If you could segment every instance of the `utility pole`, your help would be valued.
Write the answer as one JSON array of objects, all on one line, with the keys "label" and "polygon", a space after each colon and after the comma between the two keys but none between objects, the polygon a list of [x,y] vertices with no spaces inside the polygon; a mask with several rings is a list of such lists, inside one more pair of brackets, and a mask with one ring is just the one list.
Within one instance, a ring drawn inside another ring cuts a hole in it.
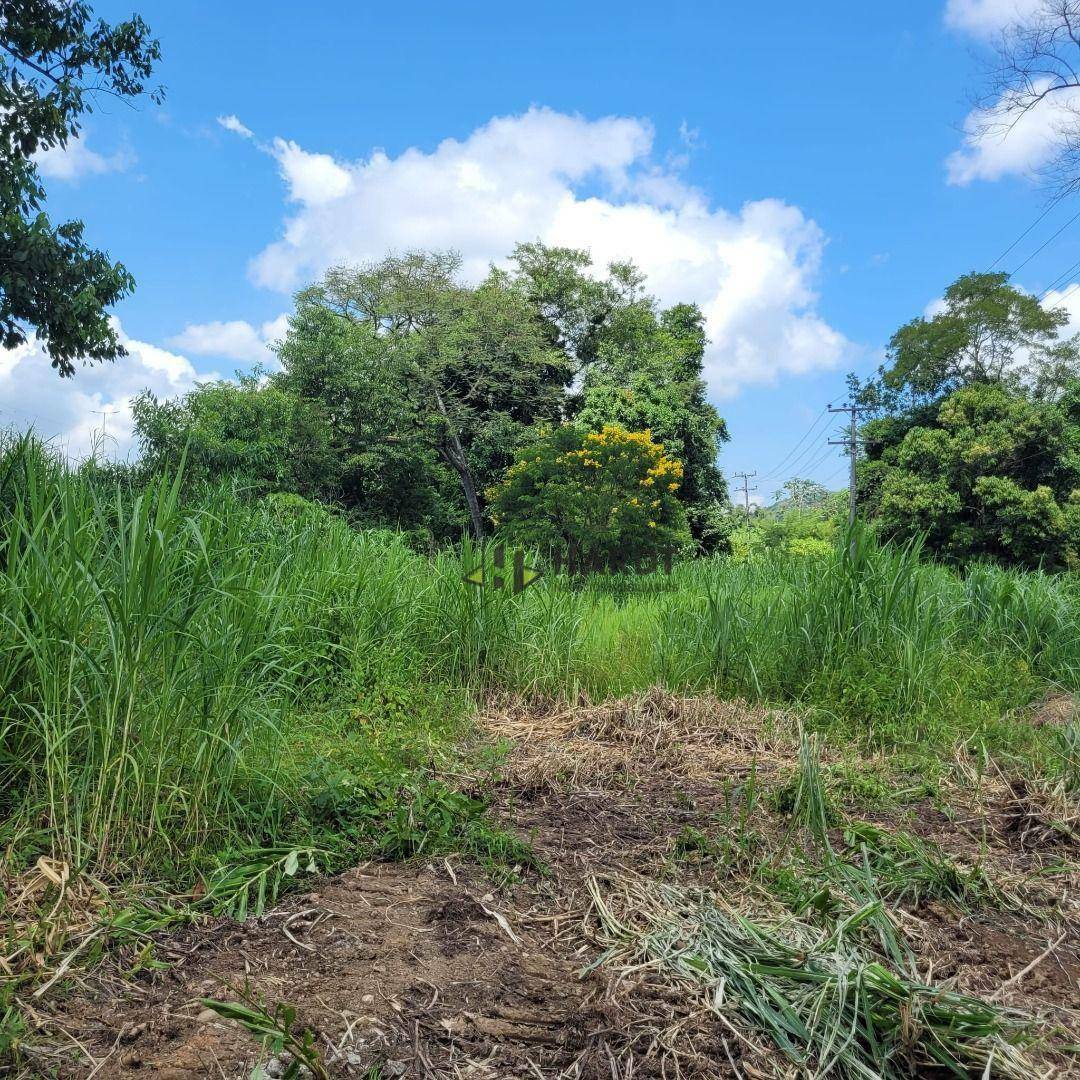
[{"label": "utility pole", "polygon": [[839,407],[827,406],[830,413],[850,413],[850,424],[847,439],[829,440],[829,445],[848,445],[849,455],[849,527],[854,525],[856,514],[857,488],[856,471],[857,447],[857,416],[859,409],[858,405],[845,403]]},{"label": "utility pole", "polygon": [[746,472],[740,472],[733,474],[736,479],[741,479],[743,488],[747,532],[749,533],[750,513],[749,494],[758,490],[756,485],[752,487],[748,487],[748,481],[757,475],[756,471],[748,473]]}]

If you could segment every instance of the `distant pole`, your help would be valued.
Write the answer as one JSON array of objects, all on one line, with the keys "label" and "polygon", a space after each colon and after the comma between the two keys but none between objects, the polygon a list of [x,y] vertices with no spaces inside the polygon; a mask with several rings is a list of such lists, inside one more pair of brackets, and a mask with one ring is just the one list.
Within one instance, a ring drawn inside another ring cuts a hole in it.
[{"label": "distant pole", "polygon": [[847,439],[829,440],[829,445],[847,445],[849,453],[849,528],[854,525],[856,517],[857,491],[856,465],[857,453],[857,414],[860,408],[856,405],[846,403],[838,407],[828,406],[828,412],[833,413],[845,412],[850,414],[850,424]]},{"label": "distant pole", "polygon": [[746,472],[739,472],[734,474],[734,478],[742,480],[746,521],[746,527],[747,533],[749,533],[750,513],[749,495],[751,491],[757,491],[756,485],[752,488],[748,486],[748,481],[757,475],[756,471],[748,473]]}]

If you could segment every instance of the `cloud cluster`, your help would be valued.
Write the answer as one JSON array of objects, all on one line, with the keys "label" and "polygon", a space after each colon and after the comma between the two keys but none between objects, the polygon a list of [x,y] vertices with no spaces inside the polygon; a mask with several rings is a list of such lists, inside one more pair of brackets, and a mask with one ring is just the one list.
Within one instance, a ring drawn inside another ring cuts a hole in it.
[{"label": "cloud cluster", "polygon": [[[1050,163],[1060,150],[1062,129],[1066,126],[1075,127],[1080,92],[1061,91],[1048,95],[1019,117],[1010,110],[1010,95],[1006,94],[987,108],[975,109],[964,119],[962,145],[945,160],[948,183],[963,186],[977,180],[995,181],[1007,176],[1031,176]],[[947,26],[986,44],[992,42],[1010,27],[1028,20],[1047,7],[1047,0],[947,0],[944,16]],[[1034,81],[1032,89],[1036,94],[1050,82],[1048,78]]]},{"label": "cloud cluster", "polygon": [[146,388],[161,397],[172,397],[193,389],[197,381],[207,381],[216,375],[198,375],[187,358],[128,336],[117,321],[113,323],[130,354],[114,362],[80,367],[72,379],[60,379],[40,346],[32,340],[17,349],[0,351],[0,426],[24,430],[32,426],[39,436],[52,442],[73,458],[83,458],[96,449],[112,458],[125,459],[135,447],[131,410],[132,400]]},{"label": "cloud cluster", "polygon": [[[288,293],[336,264],[372,261],[395,249],[454,249],[462,253],[464,274],[475,281],[492,265],[502,263],[518,241],[538,240],[590,250],[598,268],[615,259],[633,259],[648,276],[649,287],[663,302],[696,301],[705,311],[710,339],[706,372],[714,395],[727,395],[748,384],[835,367],[849,357],[851,345],[817,313],[815,286],[826,241],[821,229],[797,208],[773,198],[750,202],[734,212],[713,206],[675,172],[653,160],[653,127],[641,119],[615,116],[593,120],[535,107],[520,115],[494,118],[461,140],[447,139],[430,151],[412,147],[393,157],[380,150],[361,160],[340,160],[281,138],[255,144],[277,162],[291,206],[280,238],[252,259],[250,273],[254,283]],[[226,129],[254,138],[236,117],[220,120]]]},{"label": "cloud cluster", "polygon": [[[975,110],[965,119],[963,145],[947,158],[946,166],[949,183],[964,186],[976,180],[994,181],[1009,175],[1030,176],[1051,162],[1060,150],[1062,127],[1075,127],[1080,100],[1080,91],[1062,91],[1047,96],[1014,121],[1008,113],[1009,98],[1002,98],[988,111]],[[1045,85],[1045,80],[1035,83],[1036,92]]]},{"label": "cloud cluster", "polygon": [[65,148],[57,146],[40,151],[34,155],[34,161],[43,177],[64,182],[74,183],[88,176],[124,171],[132,166],[137,158],[128,147],[123,147],[107,157],[90,148],[85,137],[70,138]]},{"label": "cloud cluster", "polygon": [[947,0],[945,10],[945,22],[950,28],[982,38],[992,38],[1006,27],[1031,15],[1045,5],[1045,0]]},{"label": "cloud cluster", "polygon": [[242,363],[259,363],[268,364],[275,358],[270,349],[273,344],[283,338],[288,328],[288,315],[283,313],[275,319],[265,322],[258,327],[244,320],[216,321],[189,324],[178,334],[168,339],[167,344],[192,354],[236,361]]}]

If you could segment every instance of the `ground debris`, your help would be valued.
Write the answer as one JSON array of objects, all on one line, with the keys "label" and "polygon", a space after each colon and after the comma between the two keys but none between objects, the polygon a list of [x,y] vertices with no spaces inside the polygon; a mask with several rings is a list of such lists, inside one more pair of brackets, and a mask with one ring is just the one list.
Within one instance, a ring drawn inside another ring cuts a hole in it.
[{"label": "ground debris", "polygon": [[[615,939],[598,924],[595,882],[645,882],[646,897],[656,888],[721,897],[730,912],[753,918],[777,905],[746,879],[745,867],[671,856],[687,829],[714,835],[720,809],[730,805],[733,778],[790,774],[798,753],[797,727],[782,713],[707,697],[680,697],[657,690],[602,705],[506,702],[483,713],[484,731],[511,744],[493,810],[502,823],[528,839],[550,871],[495,888],[479,866],[460,859],[365,865],[319,883],[317,894],[284,896],[272,913],[240,924],[224,918],[153,936],[158,954],[172,966],[130,978],[119,964],[94,974],[95,989],[37,1005],[30,1076],[197,1079],[207,1076],[246,1080],[264,1055],[250,1034],[214,1015],[201,1022],[198,1000],[246,984],[268,1002],[292,1003],[298,1028],[308,1029],[331,1077],[403,1076],[432,1080],[537,1078],[576,1080],[702,1080],[736,1076],[754,1080],[792,1075],[792,1062],[735,1007],[713,1008],[700,986],[691,993],[656,963],[617,962]],[[1003,987],[1007,1003],[1068,1030],[1080,1015],[1080,962],[1073,907],[1062,898],[1044,919],[1026,912],[958,912],[936,902],[898,912],[926,979],[986,999]],[[1001,832],[1000,806],[964,832],[929,805],[910,827],[944,840],[967,866],[989,857],[977,837]],[[789,834],[790,824],[761,802],[752,825],[771,843]],[[1040,864],[1038,856],[1018,853],[1003,843],[994,858]],[[1067,892],[1074,877],[1044,877],[1043,888]]]}]

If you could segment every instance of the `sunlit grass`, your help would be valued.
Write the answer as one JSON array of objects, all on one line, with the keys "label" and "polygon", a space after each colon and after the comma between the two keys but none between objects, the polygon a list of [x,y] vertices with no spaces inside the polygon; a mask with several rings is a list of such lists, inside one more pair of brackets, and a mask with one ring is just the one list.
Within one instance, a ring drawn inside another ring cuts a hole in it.
[{"label": "sunlit grass", "polygon": [[[75,866],[186,871],[205,853],[253,843],[302,842],[314,766],[345,753],[357,769],[414,766],[453,736],[439,719],[489,691],[600,699],[653,686],[801,705],[811,727],[843,734],[852,745],[948,747],[986,743],[1019,757],[1047,753],[1052,737],[1005,716],[1053,687],[1075,690],[1080,672],[1076,585],[1070,578],[975,567],[965,577],[921,559],[916,548],[880,548],[862,533],[824,557],[697,560],[646,581],[548,578],[517,596],[462,583],[474,552],[416,553],[397,533],[357,531],[331,512],[283,495],[253,505],[227,490],[185,497],[177,477],[160,476],[137,490],[89,468],[73,472],[26,440],[0,454],[0,782],[5,842],[14,850],[47,850]],[[350,710],[367,701],[367,719],[351,719]]]}]

